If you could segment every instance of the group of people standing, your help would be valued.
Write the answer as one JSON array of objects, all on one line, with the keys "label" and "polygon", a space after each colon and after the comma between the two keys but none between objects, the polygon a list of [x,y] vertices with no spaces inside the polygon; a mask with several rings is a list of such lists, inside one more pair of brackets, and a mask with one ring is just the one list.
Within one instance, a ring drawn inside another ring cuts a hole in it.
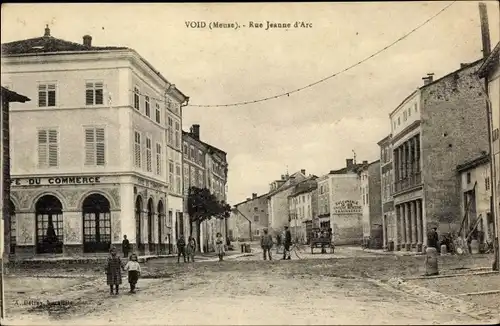
[{"label": "group of people standing", "polygon": [[[109,256],[105,267],[105,271],[107,278],[107,283],[110,289],[110,295],[119,295],[119,288],[122,283],[122,276],[121,274],[122,270],[128,272],[128,282],[130,286],[130,290],[129,293],[135,293],[136,285],[141,273],[141,268],[136,254],[132,252],[126,264],[124,264],[118,255],[115,247],[111,247]],[[122,244],[122,250],[125,258],[127,258],[130,250],[130,244],[125,234]]]},{"label": "group of people standing", "polygon": [[[283,260],[290,260],[291,258],[290,252],[290,248],[292,244],[292,238],[291,233],[287,225],[285,227],[282,235],[280,234],[277,235],[276,243],[278,248],[283,244]],[[269,232],[268,229],[264,229],[261,238],[261,247],[263,251],[263,259],[266,260],[269,258],[269,260],[272,260],[272,255],[271,250],[274,244],[272,236]],[[283,238],[283,243],[281,242]]]},{"label": "group of people standing", "polygon": [[[191,236],[189,236],[187,244],[184,239],[184,235],[181,234],[177,242],[178,259],[178,263],[180,263],[180,259],[182,255],[185,263],[190,261],[194,262],[194,257],[196,250],[196,243],[195,239]],[[219,259],[219,261],[223,261],[223,259],[225,252],[224,240],[221,233],[216,233],[216,242],[215,249]]]}]

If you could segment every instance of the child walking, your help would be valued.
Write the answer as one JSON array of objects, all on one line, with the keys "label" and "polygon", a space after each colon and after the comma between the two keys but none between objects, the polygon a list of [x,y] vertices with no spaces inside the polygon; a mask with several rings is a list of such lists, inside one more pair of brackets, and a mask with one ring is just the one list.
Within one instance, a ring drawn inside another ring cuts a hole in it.
[{"label": "child walking", "polygon": [[[113,246],[110,250],[110,255],[108,258],[106,266],[107,283],[110,288],[110,295],[119,295],[119,286],[122,282],[121,275],[122,263],[120,259],[117,255],[116,249]],[[113,288],[115,288],[115,292],[113,292]]]},{"label": "child walking", "polygon": [[188,263],[190,260],[190,258],[193,263],[194,261],[194,257],[196,249],[196,243],[193,237],[191,235],[188,240],[188,243],[186,249],[187,259]]},{"label": "child walking", "polygon": [[140,277],[141,269],[140,265],[138,262],[138,258],[137,256],[134,252],[130,257],[130,258],[127,264],[125,265],[124,270],[128,271],[128,281],[130,285],[130,293],[135,293],[135,288],[138,281],[139,275]]},{"label": "child walking", "polygon": [[225,253],[224,242],[223,238],[221,233],[217,233],[216,238],[216,251],[218,255],[219,259],[219,261],[223,261],[223,257]]}]

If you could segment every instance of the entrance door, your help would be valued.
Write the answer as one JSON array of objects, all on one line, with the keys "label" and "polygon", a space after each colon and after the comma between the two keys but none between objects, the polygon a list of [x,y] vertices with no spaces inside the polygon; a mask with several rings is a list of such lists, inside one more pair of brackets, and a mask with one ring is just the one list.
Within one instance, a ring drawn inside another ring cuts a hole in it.
[{"label": "entrance door", "polygon": [[82,206],[83,218],[83,249],[85,253],[108,252],[111,245],[111,226],[110,205],[108,200],[103,196],[99,194],[90,194],[84,201]]},{"label": "entrance door", "polygon": [[141,221],[142,215],[143,205],[142,198],[141,196],[137,196],[135,208],[136,230],[136,242],[137,252],[139,253],[143,253],[144,249],[144,247],[142,243],[142,225]]},{"label": "entrance door", "polygon": [[36,252],[40,254],[46,253],[55,254],[59,254],[63,252],[63,223],[62,204],[57,197],[50,195],[45,195],[38,200],[35,207],[36,213]]},{"label": "entrance door", "polygon": [[158,251],[160,254],[164,253],[164,248],[163,244],[164,242],[162,238],[163,238],[164,218],[165,220],[164,208],[161,199],[158,203],[157,213],[158,215],[158,241],[159,247]]}]

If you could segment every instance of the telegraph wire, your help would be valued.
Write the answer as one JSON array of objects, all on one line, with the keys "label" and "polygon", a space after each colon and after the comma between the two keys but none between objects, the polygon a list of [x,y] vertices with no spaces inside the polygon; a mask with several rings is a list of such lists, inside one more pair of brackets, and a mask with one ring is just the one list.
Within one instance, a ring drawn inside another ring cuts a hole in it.
[{"label": "telegraph wire", "polygon": [[328,80],[352,69],[360,65],[395,45],[405,39],[412,34],[427,24],[432,20],[441,14],[454,4],[457,1],[453,1],[452,3],[446,6],[434,15],[429,18],[425,21],[407,33],[390,44],[379,50],[371,55],[360,61],[344,69],[324,78],[312,83],[302,87],[283,93],[255,100],[238,102],[229,104],[217,104],[211,105],[191,104],[185,105],[192,107],[226,107],[241,106],[251,104],[258,103],[275,99],[293,94],[298,92],[315,86]]}]

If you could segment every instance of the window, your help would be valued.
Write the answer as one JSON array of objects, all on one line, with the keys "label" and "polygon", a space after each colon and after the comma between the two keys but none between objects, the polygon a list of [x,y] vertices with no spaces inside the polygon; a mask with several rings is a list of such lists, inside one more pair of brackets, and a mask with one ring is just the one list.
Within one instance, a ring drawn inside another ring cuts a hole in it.
[{"label": "window", "polygon": [[190,171],[190,182],[191,186],[196,186],[197,184],[196,179],[195,181],[196,177],[196,173],[195,168],[191,166]]},{"label": "window", "polygon": [[135,130],[134,145],[134,162],[136,167],[140,168],[141,166],[141,153],[142,149],[141,136],[140,132],[136,131]]},{"label": "window", "polygon": [[174,176],[174,162],[171,160],[169,160],[169,188],[172,190],[174,190],[175,183]]},{"label": "window", "polygon": [[491,178],[487,177],[485,179],[485,189],[488,191],[490,188],[490,179]]},{"label": "window", "polygon": [[180,126],[179,122],[175,122],[175,146],[176,148],[180,148]]},{"label": "window", "polygon": [[173,121],[172,117],[168,117],[168,128],[167,126],[168,131],[167,140],[169,145],[173,145]]},{"label": "window", "polygon": [[162,148],[160,143],[156,143],[156,174],[158,175],[162,175]]},{"label": "window", "polygon": [[404,111],[403,114],[403,121],[407,121],[407,111]]},{"label": "window", "polygon": [[189,150],[188,151],[188,146],[185,142],[183,145],[183,152],[185,156],[188,156]]},{"label": "window", "polygon": [[87,82],[86,85],[86,94],[85,92],[86,100],[86,105],[102,105],[103,103],[103,83],[101,82]]},{"label": "window", "polygon": [[179,194],[181,194],[182,190],[181,185],[181,166],[180,164],[176,164],[176,192]]},{"label": "window", "polygon": [[157,123],[161,123],[161,114],[160,107],[159,103],[157,103],[155,104],[156,110],[155,115],[155,119]]},{"label": "window", "polygon": [[134,89],[134,107],[136,110],[140,110],[140,98],[139,100],[140,92],[139,90],[136,86]]},{"label": "window", "polygon": [[417,112],[418,108],[417,107],[417,102],[416,104],[415,102],[414,107],[415,112]]},{"label": "window", "polygon": [[38,87],[38,106],[41,107],[52,107],[56,106],[56,84],[54,83],[49,83],[47,84],[39,84]]},{"label": "window", "polygon": [[411,112],[412,112],[411,108],[412,107],[408,108],[408,116],[410,117],[411,116]]},{"label": "window", "polygon": [[492,141],[494,141],[498,140],[499,136],[499,129],[497,128],[493,130],[492,135]]},{"label": "window", "polygon": [[254,211],[257,212],[258,211],[258,207],[254,207]]},{"label": "window", "polygon": [[58,138],[58,131],[55,129],[47,129],[43,130],[38,130],[38,163],[39,167],[57,167],[58,165],[59,147]]},{"label": "window", "polygon": [[203,165],[203,152],[200,150],[198,150],[198,161],[200,165]]},{"label": "window", "polygon": [[200,188],[204,188],[203,175],[203,171],[199,170],[198,171],[198,180],[199,186]]},{"label": "window", "polygon": [[147,172],[152,172],[152,141],[150,137],[147,137],[146,140],[146,168]]},{"label": "window", "polygon": [[193,146],[191,146],[190,149],[190,159],[191,161],[195,161],[195,150]]},{"label": "window", "polygon": [[398,125],[400,125],[400,117],[398,117],[397,122]]},{"label": "window", "polygon": [[104,128],[96,128],[85,128],[85,165],[96,165],[101,166],[105,165],[105,132]]},{"label": "window", "polygon": [[150,100],[149,96],[145,96],[145,113],[147,117],[150,117],[151,115],[150,104]]},{"label": "window", "polygon": [[466,176],[467,180],[467,184],[470,184],[471,182],[471,173],[469,172],[468,171]]},{"label": "window", "polygon": [[259,216],[255,215],[254,218],[254,222],[259,222]]},{"label": "window", "polygon": [[253,231],[255,237],[256,236],[260,236],[260,230],[257,229]]},{"label": "window", "polygon": [[187,194],[188,194],[189,186],[190,186],[189,181],[189,167],[188,165],[184,165],[183,170],[184,168],[183,174],[184,172],[184,185],[183,183],[184,189],[184,193]]}]

